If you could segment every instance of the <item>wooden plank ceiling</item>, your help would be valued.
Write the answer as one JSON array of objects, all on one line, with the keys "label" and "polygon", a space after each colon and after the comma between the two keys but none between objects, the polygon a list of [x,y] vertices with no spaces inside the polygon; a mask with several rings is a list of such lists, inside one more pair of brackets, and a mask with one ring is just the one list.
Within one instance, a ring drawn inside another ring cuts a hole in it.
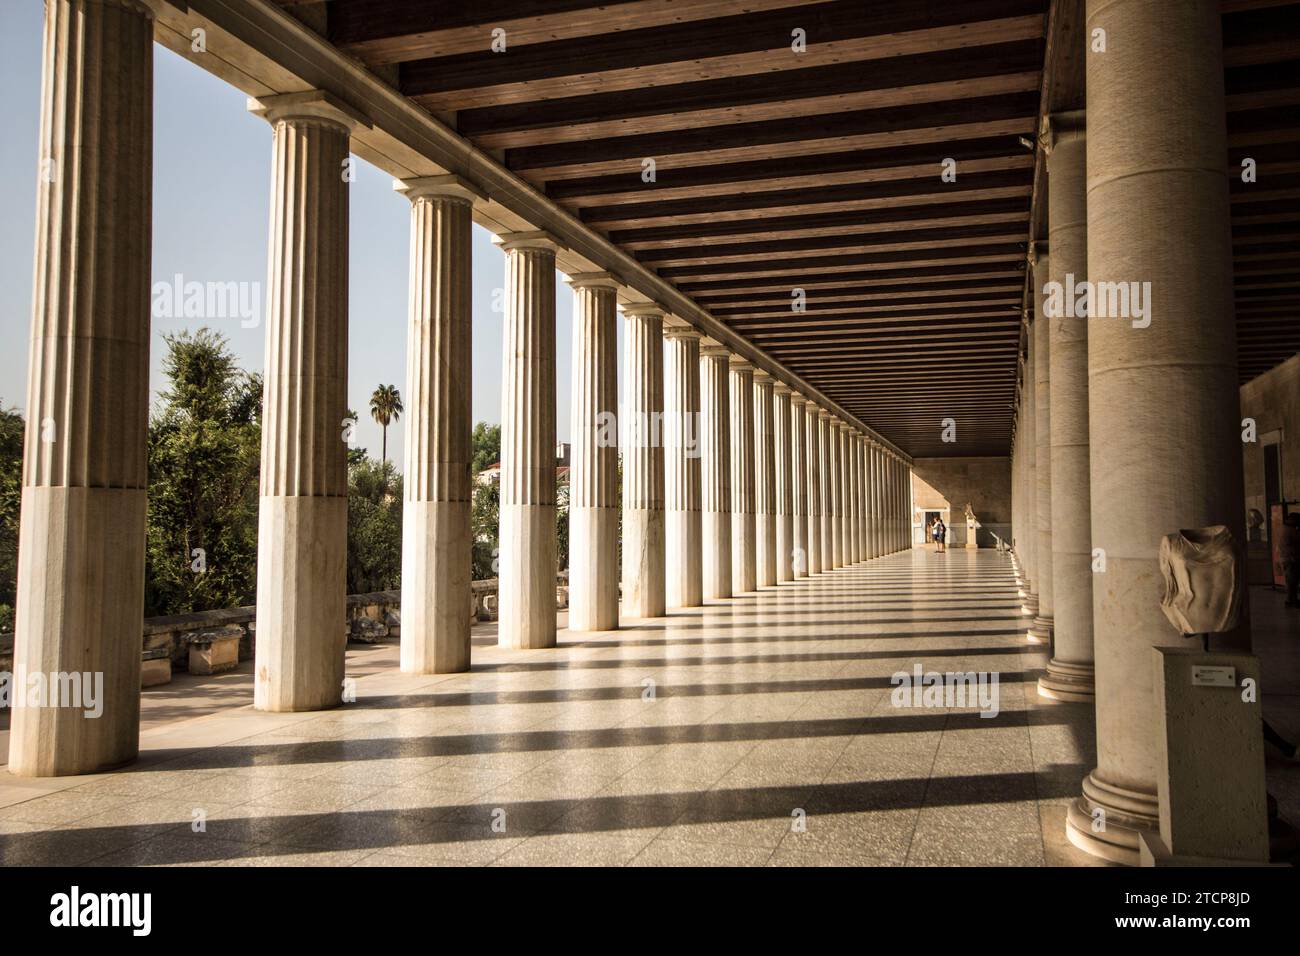
[{"label": "wooden plank ceiling", "polygon": [[[1031,218],[1035,155],[1027,146],[1038,126],[1049,0],[474,0],[329,0],[323,22],[326,37],[748,338],[914,456],[1006,454],[1011,430],[1027,238],[1040,232]],[[1261,183],[1233,185],[1243,377],[1254,375],[1300,348],[1296,321],[1298,192],[1288,181],[1297,161],[1297,7],[1260,0],[1226,0],[1224,22],[1233,164],[1243,152],[1260,161]],[[942,443],[940,421],[957,420],[957,442]],[[506,52],[491,51],[492,30],[505,30]],[[956,180],[940,178],[945,159],[956,160]],[[792,310],[793,289],[805,290],[806,309]],[[791,49],[796,30],[806,37],[806,52]],[[642,176],[646,159],[656,164],[653,183]]]}]

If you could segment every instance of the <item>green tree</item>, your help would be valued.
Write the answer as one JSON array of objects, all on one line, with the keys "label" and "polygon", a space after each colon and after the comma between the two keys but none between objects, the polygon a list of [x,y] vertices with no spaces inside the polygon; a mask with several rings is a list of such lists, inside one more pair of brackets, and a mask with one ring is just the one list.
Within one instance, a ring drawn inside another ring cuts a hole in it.
[{"label": "green tree", "polygon": [[471,507],[472,555],[472,579],[477,580],[495,578],[497,574],[496,559],[499,540],[498,533],[499,523],[500,486],[497,478],[474,484]]},{"label": "green tree", "polygon": [[149,426],[148,457],[149,485],[146,548],[146,615],[170,614],[251,604],[255,598],[262,382],[260,376],[240,371],[224,337],[206,328],[164,337],[167,349],[162,368],[170,386],[163,391]]},{"label": "green tree", "polygon": [[400,585],[402,549],[402,478],[389,462],[379,462],[367,457],[349,465],[347,537],[347,589],[350,594],[399,589]]},{"label": "green tree", "polygon": [[0,409],[0,631],[12,630],[16,584],[19,520],[21,501],[22,467],[25,421],[17,409]]},{"label": "green tree", "polygon": [[381,461],[387,464],[387,429],[390,423],[399,420],[403,409],[400,393],[395,385],[379,385],[374,391],[370,399],[370,411],[373,419],[381,425],[383,436]]},{"label": "green tree", "polygon": [[497,425],[489,425],[485,422],[479,422],[475,427],[472,434],[472,449],[471,474],[476,475],[493,464],[500,460],[501,442],[501,427]]}]

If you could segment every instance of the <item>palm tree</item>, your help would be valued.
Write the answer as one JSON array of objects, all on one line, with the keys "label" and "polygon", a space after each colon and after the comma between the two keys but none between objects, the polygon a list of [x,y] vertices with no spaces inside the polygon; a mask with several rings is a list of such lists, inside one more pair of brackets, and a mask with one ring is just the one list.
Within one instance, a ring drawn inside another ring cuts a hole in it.
[{"label": "palm tree", "polygon": [[395,385],[380,385],[374,391],[370,399],[370,410],[372,417],[383,428],[382,459],[386,464],[387,430],[390,423],[398,420],[403,410],[400,393]]}]

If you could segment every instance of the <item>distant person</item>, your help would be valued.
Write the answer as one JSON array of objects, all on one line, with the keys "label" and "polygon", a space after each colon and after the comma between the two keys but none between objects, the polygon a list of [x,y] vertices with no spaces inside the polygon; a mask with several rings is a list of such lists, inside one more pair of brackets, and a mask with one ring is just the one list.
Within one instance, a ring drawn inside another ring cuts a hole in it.
[{"label": "distant person", "polygon": [[1300,585],[1300,512],[1292,512],[1286,516],[1280,536],[1279,551],[1287,589],[1287,598],[1285,603],[1287,607],[1300,607],[1297,592]]},{"label": "distant person", "polygon": [[937,546],[937,552],[942,553],[946,552],[946,527],[941,517],[936,519],[932,529],[933,538]]}]

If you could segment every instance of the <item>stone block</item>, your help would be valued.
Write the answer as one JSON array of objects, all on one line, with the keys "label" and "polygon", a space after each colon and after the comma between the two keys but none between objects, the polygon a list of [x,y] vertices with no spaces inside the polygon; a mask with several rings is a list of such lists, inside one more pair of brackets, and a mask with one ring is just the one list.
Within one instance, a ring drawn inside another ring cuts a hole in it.
[{"label": "stone block", "polygon": [[141,687],[143,688],[170,683],[172,676],[172,671],[169,653],[166,648],[157,648],[144,651],[142,656]]},{"label": "stone block", "polygon": [[350,639],[357,642],[371,644],[379,643],[388,636],[388,629],[382,622],[366,617],[353,618],[351,625]]},{"label": "stone block", "polygon": [[197,632],[190,637],[188,668],[191,673],[206,675],[233,669],[238,665],[240,640],[243,635],[242,629],[236,625],[228,625],[221,627]]}]

